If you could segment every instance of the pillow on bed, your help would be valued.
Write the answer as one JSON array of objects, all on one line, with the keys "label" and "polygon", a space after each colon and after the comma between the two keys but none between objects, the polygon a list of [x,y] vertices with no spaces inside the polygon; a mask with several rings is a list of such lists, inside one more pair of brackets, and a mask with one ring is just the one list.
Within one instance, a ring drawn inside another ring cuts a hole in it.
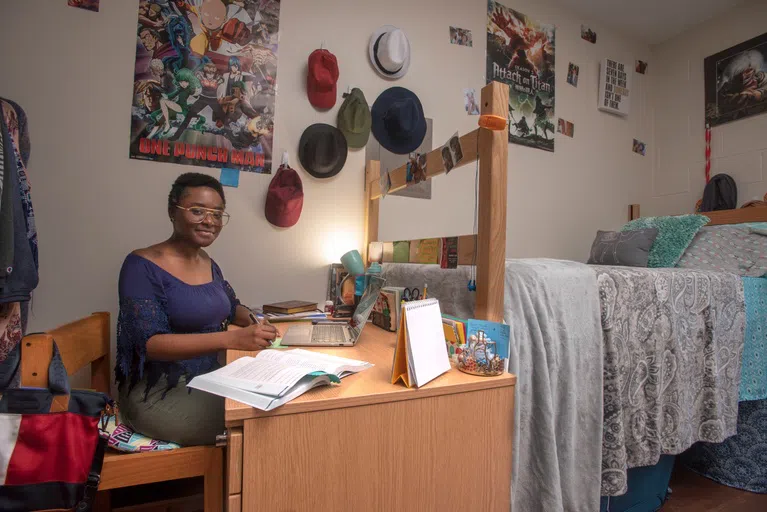
[{"label": "pillow on bed", "polygon": [[641,229],[621,232],[605,231],[598,231],[592,246],[588,264],[629,266],[638,267],[647,267],[650,250],[658,234],[658,230],[654,228]]},{"label": "pillow on bed", "polygon": [[745,277],[760,277],[767,274],[767,236],[758,233],[752,225],[735,225],[709,226],[701,229],[685,252],[677,266],[683,268],[689,268],[733,273]]},{"label": "pillow on bed", "polygon": [[659,232],[649,253],[648,266],[654,268],[661,268],[674,267],[680,259],[696,234],[710,219],[702,215],[693,215],[650,217],[636,219],[626,224],[620,231],[628,231],[646,228],[656,228]]}]

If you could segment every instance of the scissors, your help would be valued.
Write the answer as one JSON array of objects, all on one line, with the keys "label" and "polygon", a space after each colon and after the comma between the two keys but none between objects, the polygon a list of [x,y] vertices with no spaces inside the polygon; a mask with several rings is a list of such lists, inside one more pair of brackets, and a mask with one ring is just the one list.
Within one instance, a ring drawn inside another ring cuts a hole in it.
[{"label": "scissors", "polygon": [[420,299],[420,293],[419,289],[414,287],[415,288],[405,288],[403,292],[403,299],[406,301],[414,301]]}]

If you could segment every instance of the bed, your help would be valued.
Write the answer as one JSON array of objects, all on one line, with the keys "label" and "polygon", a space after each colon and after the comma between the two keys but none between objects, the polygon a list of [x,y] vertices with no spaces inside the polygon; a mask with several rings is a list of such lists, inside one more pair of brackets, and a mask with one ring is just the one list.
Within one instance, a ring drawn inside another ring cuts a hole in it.
[{"label": "bed", "polygon": [[[627,469],[654,464],[665,454],[679,454],[698,441],[719,443],[736,433],[745,318],[743,286],[739,276],[708,270],[686,269],[647,269],[599,267],[558,260],[506,260],[503,249],[506,245],[506,177],[508,146],[505,132],[480,128],[461,137],[465,157],[453,171],[479,160],[478,234],[458,236],[458,269],[442,269],[434,265],[384,262],[383,275],[390,286],[419,286],[428,281],[430,296],[439,298],[443,314],[508,322],[512,328],[510,371],[518,376],[511,489],[513,510],[597,510],[602,495],[619,495],[627,492]],[[379,162],[369,161],[366,167],[365,247],[369,256],[378,240],[378,202],[383,198]],[[482,113],[506,117],[507,87],[493,82],[482,90]],[[711,225],[767,220],[767,207],[711,214]],[[389,172],[390,192],[410,186],[405,166]],[[438,150],[427,154],[427,179],[445,173]],[[476,274],[476,292],[466,289]],[[377,248],[382,255],[392,252]]]}]

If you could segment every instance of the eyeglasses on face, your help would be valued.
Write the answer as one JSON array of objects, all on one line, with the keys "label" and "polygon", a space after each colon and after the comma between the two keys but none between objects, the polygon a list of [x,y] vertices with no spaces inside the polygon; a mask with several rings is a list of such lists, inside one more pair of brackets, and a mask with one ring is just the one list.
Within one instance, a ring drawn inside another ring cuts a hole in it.
[{"label": "eyeglasses on face", "polygon": [[205,218],[209,216],[214,224],[221,226],[225,226],[230,220],[230,215],[224,211],[199,207],[193,207],[187,208],[179,205],[175,205],[176,208],[183,210],[188,213],[186,214],[192,223],[200,223],[204,222]]}]

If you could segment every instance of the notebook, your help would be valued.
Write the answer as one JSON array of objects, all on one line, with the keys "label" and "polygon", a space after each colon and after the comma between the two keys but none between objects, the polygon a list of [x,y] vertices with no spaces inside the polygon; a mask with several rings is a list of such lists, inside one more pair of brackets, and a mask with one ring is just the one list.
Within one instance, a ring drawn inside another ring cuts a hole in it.
[{"label": "notebook", "polygon": [[395,385],[400,379],[408,387],[420,387],[451,369],[445,340],[439,301],[433,298],[417,301],[411,301],[402,305],[401,316],[393,365],[391,383]]},{"label": "notebook", "polygon": [[299,349],[286,351],[262,350],[254,357],[243,357],[215,371],[194,377],[186,386],[233,399],[262,410],[269,411],[297,397],[314,387],[340,382],[342,377],[373,367],[371,363]]}]

